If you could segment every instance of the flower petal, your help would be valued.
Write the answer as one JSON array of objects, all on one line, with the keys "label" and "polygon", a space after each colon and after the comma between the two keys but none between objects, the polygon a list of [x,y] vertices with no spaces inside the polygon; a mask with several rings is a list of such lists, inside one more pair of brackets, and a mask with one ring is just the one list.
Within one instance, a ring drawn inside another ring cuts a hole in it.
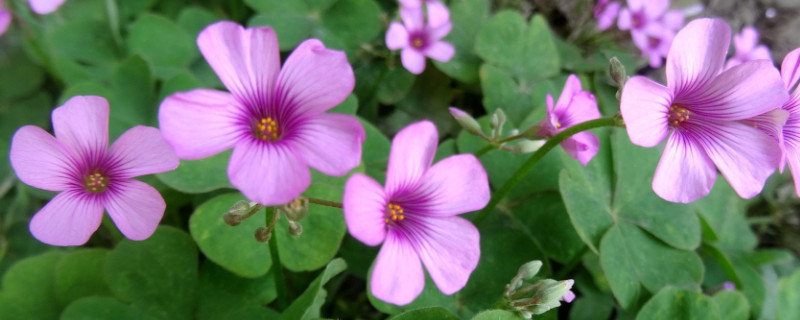
[{"label": "flower petal", "polygon": [[159,130],[155,128],[143,126],[135,126],[124,133],[113,143],[109,151],[109,155],[114,162],[113,165],[114,174],[124,178],[131,178],[137,176],[158,173],[173,170],[179,166],[179,160],[172,148],[165,142]]},{"label": "flower petal", "polygon": [[788,95],[778,72],[768,60],[757,60],[743,63],[722,73],[705,86],[688,95],[675,94],[675,103],[687,106],[691,112],[721,120],[741,120],[751,118],[781,107],[788,98]]},{"label": "flower petal", "polygon": [[257,27],[245,28],[232,21],[220,21],[205,28],[198,36],[197,43],[200,50],[206,60],[228,89],[238,98],[249,105],[267,104],[274,90],[277,76],[280,69],[280,55],[277,37],[273,29],[269,27]]},{"label": "flower petal", "polygon": [[444,24],[450,22],[450,14],[448,9],[446,5],[439,1],[434,0],[430,0],[426,2],[427,6],[428,16],[427,22],[429,27],[433,27],[434,28]]},{"label": "flower petal", "polygon": [[401,53],[401,60],[404,67],[410,72],[414,74],[419,74],[423,72],[425,68],[425,57],[422,53],[411,48],[404,48]]},{"label": "flower petal", "polygon": [[322,114],[303,121],[296,129],[296,133],[291,138],[291,146],[297,156],[301,158],[311,167],[327,175],[341,176],[360,164],[361,159],[362,145],[365,138],[365,132],[360,122],[353,116],[342,114]]},{"label": "flower petal", "polygon": [[307,189],[310,184],[310,172],[307,165],[295,156],[290,147],[279,143],[268,143],[253,140],[240,143],[235,147],[229,163],[228,174],[231,183],[244,194],[247,198],[266,206],[280,205],[288,203],[294,199]]},{"label": "flower petal", "polygon": [[780,158],[781,160],[778,166],[781,172],[785,166],[785,151],[783,129],[790,114],[788,111],[781,109],[776,109],[750,119],[745,120],[746,123],[758,129],[772,137],[778,144],[781,154]]},{"label": "flower petal", "polygon": [[440,161],[425,172],[418,187],[409,193],[392,199],[403,203],[407,210],[428,216],[450,216],[482,209],[488,203],[490,196],[487,174],[482,165],[475,156],[468,154],[461,154],[448,157]]},{"label": "flower petal", "polygon": [[617,23],[620,30],[626,30],[631,29],[632,23],[632,14],[630,10],[630,9],[623,7],[620,11]]},{"label": "flower petal", "polygon": [[354,88],[355,80],[353,71],[343,51],[327,49],[321,41],[316,39],[309,39],[302,42],[291,54],[286,60],[284,66],[279,75],[275,101],[277,108],[282,108],[277,112],[291,112],[296,115],[314,116],[334,107],[344,101]]},{"label": "flower petal", "polygon": [[247,129],[240,125],[244,107],[231,94],[221,91],[202,89],[198,89],[190,91],[178,93],[168,96],[161,104],[159,110],[159,122],[163,138],[171,145],[178,157],[185,159],[201,159],[219,153],[232,147],[247,134]]},{"label": "flower petal", "polygon": [[654,192],[667,201],[685,203],[689,203],[707,195],[713,187],[717,174],[712,161],[696,140],[680,131],[675,131],[668,140],[655,173],[652,184]]},{"label": "flower petal", "polygon": [[12,16],[10,12],[2,9],[1,7],[0,10],[0,36],[4,34],[7,30],[11,22]]},{"label": "flower petal", "polygon": [[405,7],[416,8],[421,6],[424,0],[398,0],[404,8]]},{"label": "flower petal", "polygon": [[573,74],[570,74],[567,79],[560,95],[555,105],[554,112],[560,113],[564,110],[569,106],[572,99],[575,95],[582,91],[582,87],[579,78]]},{"label": "flower petal", "polygon": [[563,141],[561,144],[562,148],[572,157],[580,161],[585,167],[591,159],[596,155],[599,149],[599,139],[593,134],[589,132],[580,132]]},{"label": "flower petal", "polygon": [[424,54],[429,57],[435,60],[442,62],[448,62],[452,58],[455,53],[455,49],[452,44],[442,41],[438,41],[434,43],[425,48]]},{"label": "flower petal", "polygon": [[596,99],[589,91],[580,91],[572,97],[566,108],[555,112],[557,112],[562,128],[570,127],[577,124],[591,120],[600,118],[601,116],[597,104]]},{"label": "flower petal", "polygon": [[708,155],[736,192],[743,198],[750,198],[760,193],[767,178],[773,173],[780,163],[781,152],[775,140],[764,132],[743,123],[718,121],[716,122],[705,122],[692,128],[691,135],[698,141],[702,141],[702,145]]},{"label": "flower petal", "polygon": [[385,40],[387,47],[391,50],[395,50],[407,47],[409,45],[408,40],[409,35],[404,26],[397,22],[392,22],[389,27],[386,34]]},{"label": "flower petal", "polygon": [[370,280],[370,288],[373,295],[381,300],[398,305],[405,305],[412,302],[423,290],[425,283],[425,278],[420,260],[412,245],[399,232],[392,230],[387,233],[385,241],[376,259]]},{"label": "flower petal", "polygon": [[112,220],[123,235],[132,240],[138,241],[146,239],[152,235],[156,229],[164,213],[166,205],[164,200],[158,191],[151,186],[143,182],[131,179],[119,181],[113,185],[113,189],[109,189],[104,200],[104,204]]},{"label": "flower petal", "polygon": [[668,53],[666,67],[666,75],[668,86],[676,93],[690,93],[700,88],[715,77],[722,69],[730,41],[731,35],[730,26],[722,19],[700,18],[692,21],[685,27],[678,32]]},{"label": "flower petal", "polygon": [[96,96],[74,96],[52,112],[52,119],[55,136],[76,159],[97,159],[105,153],[108,146],[108,129],[109,107],[108,103],[104,98]]},{"label": "flower petal", "polygon": [[9,154],[10,163],[19,179],[23,182],[36,188],[53,191],[61,191],[67,189],[74,180],[72,175],[75,170],[71,160],[63,146],[52,136],[40,128],[33,126],[25,126],[17,130],[13,137]]},{"label": "flower petal", "polygon": [[29,226],[31,232],[36,239],[47,244],[59,246],[74,246],[81,245],[87,242],[92,234],[97,230],[102,220],[103,210],[102,204],[94,198],[88,197],[84,193],[73,191],[66,191],[56,195],[53,199],[33,216]]},{"label": "flower petal", "polygon": [[422,177],[431,165],[436,152],[438,141],[438,133],[436,128],[432,122],[428,121],[420,121],[409,125],[397,133],[393,139],[387,171],[385,187],[386,193],[390,198],[400,192],[414,190]]},{"label": "flower petal", "polygon": [[800,79],[800,48],[797,48],[787,54],[784,59],[781,66],[781,75],[786,89],[792,92],[797,92],[796,88]]},{"label": "flower petal", "polygon": [[643,2],[644,6],[643,9],[648,18],[652,19],[656,19],[661,18],[668,8],[670,1],[668,0],[650,0]]},{"label": "flower petal", "polygon": [[674,31],[679,29],[683,27],[684,21],[684,14],[679,10],[672,10],[665,12],[661,19],[664,26]]},{"label": "flower petal", "polygon": [[29,0],[29,3],[34,12],[38,14],[48,14],[54,11],[63,4],[66,0]]},{"label": "flower petal", "polygon": [[413,230],[409,230],[409,237],[414,239],[413,243],[421,260],[437,286],[444,294],[449,295],[458,291],[464,287],[470,275],[477,265],[480,257],[480,235],[476,227],[469,221],[460,217],[455,216],[451,217],[427,217]]},{"label": "flower petal", "polygon": [[430,27],[425,31],[428,33],[429,39],[436,41],[440,40],[449,34],[452,28],[452,24],[448,21],[447,21],[435,27]]},{"label": "flower petal", "polygon": [[386,235],[385,211],[388,201],[385,196],[383,188],[371,178],[361,173],[356,173],[349,178],[346,184],[343,199],[343,208],[345,220],[350,234],[355,238],[367,245],[374,246],[383,242]]},{"label": "flower petal", "polygon": [[645,147],[653,147],[666,137],[668,132],[668,115],[672,100],[672,95],[669,89],[642,76],[634,76],[626,82],[620,98],[620,108],[622,116],[625,121],[629,137],[634,144]]},{"label": "flower petal", "polygon": [[749,26],[742,29],[740,33],[735,35],[733,40],[735,49],[737,54],[741,53],[739,52],[745,53],[749,52],[755,48],[758,43],[759,34],[755,28]]},{"label": "flower petal", "polygon": [[424,13],[422,6],[414,8],[410,7],[404,7],[399,10],[402,20],[407,30],[411,33],[423,30],[425,26]]},{"label": "flower petal", "polygon": [[793,178],[796,189],[796,193],[800,198],[800,145],[796,145],[791,146],[787,146],[786,160],[790,168],[791,173]]},{"label": "flower petal", "polygon": [[619,2],[610,2],[603,7],[601,11],[595,11],[594,13],[595,19],[599,20],[598,21],[598,27],[601,31],[605,30],[609,28],[613,25],[614,21],[618,16],[621,5]]}]

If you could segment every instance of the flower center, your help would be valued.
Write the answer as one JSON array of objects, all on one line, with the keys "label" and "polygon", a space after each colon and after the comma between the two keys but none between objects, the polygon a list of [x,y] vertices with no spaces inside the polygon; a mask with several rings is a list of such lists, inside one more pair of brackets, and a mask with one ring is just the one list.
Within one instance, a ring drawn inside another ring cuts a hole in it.
[{"label": "flower center", "polygon": [[279,140],[280,136],[280,131],[277,122],[270,117],[262,118],[254,125],[253,132],[254,136],[263,141],[274,141]]},{"label": "flower center", "polygon": [[660,45],[661,41],[659,38],[652,37],[648,37],[649,46],[654,49],[658,47]]},{"label": "flower center", "polygon": [[391,202],[387,204],[387,209],[385,213],[385,221],[387,224],[391,222],[389,221],[395,222],[404,220],[404,214],[402,207],[396,204],[392,204]]},{"label": "flower center", "polygon": [[421,37],[417,36],[413,36],[415,37],[412,37],[411,42],[412,47],[416,48],[417,49],[422,49],[422,48],[424,45],[424,41]]},{"label": "flower center", "polygon": [[684,108],[679,106],[673,105],[672,107],[671,105],[668,121],[670,125],[676,126],[685,121],[689,120],[690,111]]},{"label": "flower center", "polygon": [[84,178],[84,184],[87,191],[91,193],[101,193],[107,189],[109,181],[109,179],[100,173],[96,171],[92,174],[91,174]]}]

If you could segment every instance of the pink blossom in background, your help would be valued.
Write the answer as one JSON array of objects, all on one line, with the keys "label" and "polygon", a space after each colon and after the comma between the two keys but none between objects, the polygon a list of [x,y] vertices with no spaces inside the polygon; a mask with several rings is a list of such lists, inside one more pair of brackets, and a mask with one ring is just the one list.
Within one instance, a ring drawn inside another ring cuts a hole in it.
[{"label": "pink blossom in background", "polygon": [[670,4],[668,0],[627,0],[627,6],[620,9],[618,20],[618,27],[622,30],[631,30],[631,32],[645,32],[651,25],[659,23],[668,28],[674,30],[680,29],[683,25],[684,19],[683,13],[678,10],[668,10]]},{"label": "pink blossom in background", "polygon": [[762,59],[766,59],[772,62],[772,58],[769,49],[764,45],[759,45],[759,35],[757,30],[752,27],[745,27],[740,33],[734,36],[734,42],[735,54],[730,58],[726,64],[725,69],[727,69],[747,61]]},{"label": "pink blossom in background", "polygon": [[54,11],[63,4],[66,0],[29,0],[29,4],[33,11],[39,14],[48,14]]},{"label": "pink blossom in background", "polygon": [[210,25],[201,32],[197,40],[200,51],[231,93],[208,89],[198,89],[171,95],[162,102],[159,112],[160,127],[165,138],[175,149],[181,159],[201,159],[234,148],[228,167],[229,180],[248,198],[266,206],[288,203],[301,194],[310,184],[309,166],[327,175],[342,176],[360,163],[362,147],[365,135],[362,125],[354,116],[324,112],[343,102],[353,90],[355,78],[344,52],[328,49],[318,39],[310,39],[301,43],[286,60],[282,69],[276,33],[269,27],[244,28],[236,23],[224,21]]},{"label": "pink blossom in background", "polygon": [[426,57],[445,62],[449,61],[455,53],[454,45],[440,40],[450,32],[452,26],[449,20],[443,21],[438,21],[434,24],[429,11],[427,22],[422,7],[414,8],[400,8],[400,13],[404,24],[392,22],[387,32],[385,41],[388,48],[392,50],[402,49],[401,54],[401,60],[404,67],[411,73],[419,74],[424,71]]},{"label": "pink blossom in background", "polygon": [[632,77],[625,85],[620,102],[621,113],[626,123],[628,135],[633,143],[645,147],[653,147],[669,136],[652,183],[654,191],[666,201],[688,203],[708,194],[714,184],[718,169],[742,198],[751,198],[760,192],[766,180],[779,165],[781,154],[777,141],[768,134],[746,123],[752,118],[763,117],[761,125],[779,129],[787,118],[779,116],[762,117],[779,108],[789,98],[777,70],[768,62],[763,60],[747,62],[723,72],[722,69],[730,40],[730,28],[722,19],[695,19],[677,34],[667,57],[666,69],[667,87],[640,76]]},{"label": "pink blossom in background", "polygon": [[[589,92],[582,89],[580,81],[574,74],[568,77],[563,90],[556,104],[554,105],[552,96],[547,94],[547,118],[539,123],[542,129],[536,134],[547,137],[551,137],[576,124],[599,118],[600,116],[595,97]],[[597,154],[599,146],[599,140],[592,132],[584,131],[571,136],[561,143],[562,148],[571,156],[585,165]]]},{"label": "pink blossom in background", "polygon": [[12,17],[10,12],[4,9],[2,0],[0,0],[0,36],[4,34],[9,26],[11,22]]},{"label": "pink blossom in background", "polygon": [[637,32],[632,34],[634,43],[642,52],[642,57],[648,57],[650,67],[655,68],[661,67],[663,60],[667,55],[671,46],[675,33],[674,31],[659,23],[655,23],[646,30],[642,32]]},{"label": "pink blossom in background", "polygon": [[370,287],[372,294],[379,299],[398,305],[404,305],[411,302],[422,292],[425,282],[424,266],[439,289],[448,295],[456,292],[463,288],[480,257],[479,232],[469,221],[455,215],[481,209],[487,204],[490,198],[487,174],[478,159],[470,154],[461,154],[448,157],[431,166],[438,145],[438,134],[434,125],[427,120],[411,124],[396,134],[393,140],[386,177],[385,188],[364,174],[356,173],[346,183],[343,202],[344,215],[350,234],[360,241],[370,246],[382,245],[371,274]]},{"label": "pink blossom in background", "polygon": [[727,281],[722,284],[722,288],[720,288],[724,291],[732,291],[736,290],[736,288],[735,284],[729,281]]},{"label": "pink blossom in background", "polygon": [[450,14],[446,5],[438,0],[398,0],[402,6],[402,7],[412,9],[420,9],[424,4],[427,8],[428,18],[428,24],[432,26],[439,26],[450,22]]},{"label": "pink blossom in background", "polygon": [[598,26],[599,30],[606,30],[612,26],[619,13],[621,6],[619,2],[607,0],[599,0],[595,6],[593,10],[594,17],[598,22]]},{"label": "pink blossom in background", "polygon": [[783,145],[785,152],[785,162],[789,165],[796,187],[796,193],[800,196],[800,89],[798,89],[798,83],[800,83],[800,47],[786,55],[781,66],[781,74],[786,90],[791,94],[789,99],[783,104],[782,109],[787,111],[789,115],[783,128],[781,134]]},{"label": "pink blossom in background", "polygon": [[52,116],[55,137],[35,126],[24,126],[15,133],[12,139],[10,154],[11,165],[22,182],[40,189],[59,192],[50,202],[33,216],[30,223],[30,230],[34,237],[47,244],[65,246],[84,244],[101,223],[104,207],[122,234],[133,240],[144,240],[154,232],[162,217],[166,206],[164,200],[156,189],[133,178],[138,176],[174,170],[179,164],[178,158],[156,128],[141,126],[134,127],[122,134],[115,143],[108,147],[108,130],[109,104],[104,98],[93,96],[76,96],[54,110]]}]

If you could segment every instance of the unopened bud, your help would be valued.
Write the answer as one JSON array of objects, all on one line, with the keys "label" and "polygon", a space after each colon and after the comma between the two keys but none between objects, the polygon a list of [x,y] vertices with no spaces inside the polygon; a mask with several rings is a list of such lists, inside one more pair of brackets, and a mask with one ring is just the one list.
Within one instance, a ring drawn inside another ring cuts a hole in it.
[{"label": "unopened bud", "polygon": [[542,303],[540,304],[549,305],[555,303],[556,307],[561,304],[559,302],[566,293],[569,292],[574,282],[573,280],[557,281],[549,280],[551,281],[541,287],[535,296]]},{"label": "unopened bud", "polygon": [[[254,202],[250,202],[245,200],[240,200],[235,203],[227,213],[223,214],[223,219],[227,225],[235,226],[239,224],[244,220],[248,218],[254,214],[260,206]],[[254,207],[258,206],[258,208]]]},{"label": "unopened bud", "polygon": [[540,270],[543,264],[542,262],[538,260],[528,262],[520,267],[518,273],[522,278],[527,280],[533,278]]},{"label": "unopened bud", "polygon": [[284,205],[283,210],[287,218],[291,221],[298,221],[302,219],[306,216],[308,209],[309,200],[304,197],[299,197],[294,200],[288,204]]},{"label": "unopened bud", "polygon": [[256,240],[260,242],[266,242],[270,240],[271,236],[271,231],[266,227],[262,226],[262,227],[257,228],[254,235]]},{"label": "unopened bud", "polygon": [[494,111],[490,120],[490,125],[493,130],[496,129],[500,132],[502,132],[502,128],[506,120],[506,116],[504,112],[501,108],[499,108]]},{"label": "unopened bud", "polygon": [[469,133],[481,137],[485,137],[485,135],[482,131],[480,125],[472,116],[465,112],[459,109],[454,107],[450,107],[449,110],[451,114],[463,129],[465,129]]},{"label": "unopened bud", "polygon": [[503,150],[507,150],[511,152],[518,153],[522,154],[535,152],[539,149],[545,144],[546,140],[521,140],[513,145],[509,146],[504,146]]},{"label": "unopened bud", "polygon": [[624,85],[628,78],[626,72],[624,65],[615,57],[610,58],[609,72],[610,76],[620,89],[624,87]]},{"label": "unopened bud", "polygon": [[301,224],[295,221],[289,220],[289,233],[294,236],[300,236],[302,233],[303,229]]}]

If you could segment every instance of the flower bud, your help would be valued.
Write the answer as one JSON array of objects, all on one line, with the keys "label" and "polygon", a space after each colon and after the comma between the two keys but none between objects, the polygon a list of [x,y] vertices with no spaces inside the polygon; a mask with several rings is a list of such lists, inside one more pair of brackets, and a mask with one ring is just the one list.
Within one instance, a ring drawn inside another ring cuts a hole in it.
[{"label": "flower bud", "polygon": [[507,150],[511,152],[518,153],[522,154],[535,152],[539,149],[545,144],[546,140],[521,140],[513,145],[509,146],[504,146],[503,150]]},{"label": "flower bud", "polygon": [[308,209],[309,200],[304,197],[299,197],[291,202],[285,205],[282,209],[284,212],[286,217],[291,221],[298,221],[302,219],[306,216]]},{"label": "flower bud", "polygon": [[540,270],[543,264],[542,262],[538,260],[528,262],[520,267],[518,273],[522,278],[527,280],[533,278]]},{"label": "flower bud", "polygon": [[299,236],[303,233],[302,232],[303,229],[301,224],[295,221],[289,220],[289,233],[294,236]]},{"label": "flower bud", "polygon": [[267,227],[261,226],[256,229],[254,235],[256,240],[260,242],[266,242],[270,240],[271,236],[271,231]]},{"label": "flower bud", "polygon": [[502,129],[504,125],[506,120],[506,116],[504,112],[501,108],[497,108],[494,112],[491,117],[490,122],[490,126],[493,131],[495,131],[496,130],[498,134],[502,133]]},{"label": "flower bud", "polygon": [[573,280],[557,281],[546,279],[541,281],[549,280],[549,282],[543,285],[540,289],[535,296],[540,302],[540,304],[548,305],[555,302],[556,306],[560,305],[559,301],[561,300],[563,296],[569,292],[574,282]]},{"label": "flower bud", "polygon": [[485,134],[483,133],[479,123],[469,114],[459,109],[454,107],[450,107],[449,110],[451,114],[463,129],[464,129],[469,133],[473,135],[481,137],[485,137]]},{"label": "flower bud", "polygon": [[223,214],[223,219],[225,223],[231,226],[235,226],[239,224],[244,220],[248,218],[254,214],[261,206],[254,202],[250,202],[245,200],[240,200],[235,203],[227,213]]},{"label": "flower bud", "polygon": [[619,88],[623,88],[625,83],[628,79],[625,68],[621,63],[615,56],[610,59],[609,73],[614,82],[618,85]]}]

